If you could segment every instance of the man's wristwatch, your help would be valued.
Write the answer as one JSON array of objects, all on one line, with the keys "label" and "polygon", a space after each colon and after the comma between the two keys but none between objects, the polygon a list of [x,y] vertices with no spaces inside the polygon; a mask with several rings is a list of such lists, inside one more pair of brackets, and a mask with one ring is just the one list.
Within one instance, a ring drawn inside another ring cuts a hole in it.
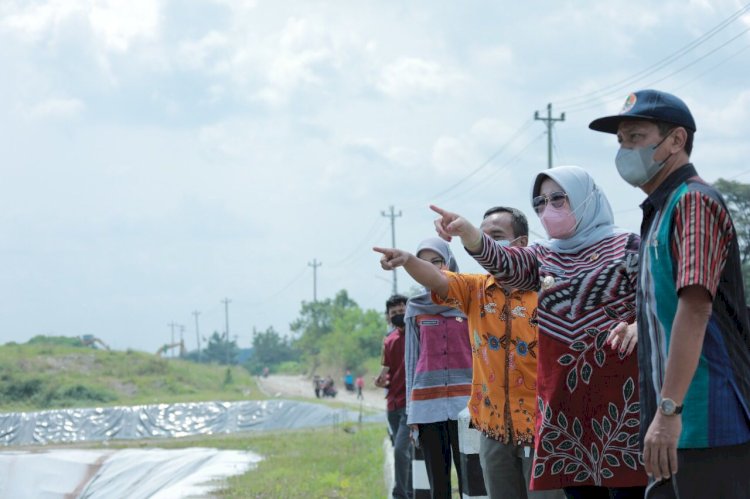
[{"label": "man's wristwatch", "polygon": [[659,409],[663,415],[668,416],[672,416],[681,414],[683,409],[683,405],[677,405],[673,399],[667,398],[662,398],[659,404]]}]

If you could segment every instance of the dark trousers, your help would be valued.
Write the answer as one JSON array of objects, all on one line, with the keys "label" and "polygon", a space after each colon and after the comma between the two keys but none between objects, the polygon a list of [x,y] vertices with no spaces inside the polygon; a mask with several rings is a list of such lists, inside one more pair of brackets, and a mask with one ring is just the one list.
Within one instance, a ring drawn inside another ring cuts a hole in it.
[{"label": "dark trousers", "polygon": [[451,420],[434,423],[419,424],[419,441],[423,451],[431,493],[433,499],[451,498],[451,460],[453,460],[458,476],[459,490],[463,490],[461,480],[457,421]]},{"label": "dark trousers", "polygon": [[641,486],[637,487],[630,487],[612,488],[593,486],[583,486],[579,487],[564,487],[565,496],[569,499],[644,499],[645,487]]},{"label": "dark trousers", "polygon": [[409,438],[409,428],[406,423],[407,417],[405,408],[401,408],[387,413],[388,422],[391,430],[391,435],[394,451],[394,484],[391,496],[395,499],[404,499],[412,497],[411,462],[411,444]]},{"label": "dark trousers", "polygon": [[678,471],[670,480],[649,485],[647,497],[649,499],[700,499],[706,498],[719,499],[745,499],[750,498],[750,443],[732,446],[700,449],[688,449],[678,450]]}]

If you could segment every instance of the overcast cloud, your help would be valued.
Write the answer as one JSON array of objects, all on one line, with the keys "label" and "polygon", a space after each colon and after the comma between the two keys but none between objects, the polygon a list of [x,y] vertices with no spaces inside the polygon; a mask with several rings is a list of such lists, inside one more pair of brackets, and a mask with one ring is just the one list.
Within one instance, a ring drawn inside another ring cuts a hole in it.
[{"label": "overcast cloud", "polygon": [[[532,116],[552,102],[554,115],[567,114],[554,130],[554,164],[578,164],[589,169],[607,194],[621,226],[638,231],[642,194],[619,179],[613,164],[616,139],[587,130],[590,119],[618,111],[630,91],[653,86],[682,96],[699,124],[693,160],[706,181],[728,178],[750,183],[750,13],[720,25],[744,7],[738,1],[480,2],[416,1],[411,3],[323,1],[65,0],[3,1],[0,5],[0,125],[2,154],[0,190],[0,254],[4,268],[0,297],[0,342],[26,341],[35,334],[96,335],[115,348],[153,351],[170,339],[169,322],[185,324],[188,347],[196,348],[192,310],[199,310],[202,334],[224,330],[224,298],[228,296],[230,332],[242,346],[250,346],[252,329],[272,326],[285,335],[303,300],[313,299],[312,259],[323,262],[318,271],[318,298],[326,298],[345,288],[362,307],[381,309],[391,291],[390,274],[381,270],[372,245],[390,246],[390,224],[380,213],[392,205],[403,214],[396,221],[397,246],[413,251],[420,240],[433,235],[431,202],[478,220],[486,208],[498,204],[520,207],[530,215],[529,183],[547,165],[545,127]],[[480,271],[456,242],[453,247],[463,271]],[[400,271],[399,290],[406,291],[415,283]],[[530,217],[532,231],[543,234],[538,219]],[[718,26],[713,37],[700,38]]]}]

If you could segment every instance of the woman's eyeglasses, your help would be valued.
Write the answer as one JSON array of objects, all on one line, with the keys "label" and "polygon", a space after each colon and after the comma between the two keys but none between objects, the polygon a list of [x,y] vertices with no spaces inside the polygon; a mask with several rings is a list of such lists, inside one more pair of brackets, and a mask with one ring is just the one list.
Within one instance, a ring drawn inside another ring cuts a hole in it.
[{"label": "woman's eyeglasses", "polygon": [[567,198],[567,194],[561,191],[557,191],[546,195],[535,196],[532,201],[532,205],[538,215],[543,212],[549,202],[554,208],[561,208],[564,204]]},{"label": "woman's eyeglasses", "polygon": [[444,265],[445,261],[441,258],[436,258],[429,260],[430,263],[437,267],[441,267]]}]

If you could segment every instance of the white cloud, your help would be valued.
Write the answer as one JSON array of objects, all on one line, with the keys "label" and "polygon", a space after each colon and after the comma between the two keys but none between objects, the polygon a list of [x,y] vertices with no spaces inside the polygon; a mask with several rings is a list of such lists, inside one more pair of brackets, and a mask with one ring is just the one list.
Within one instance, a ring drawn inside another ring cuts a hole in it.
[{"label": "white cloud", "polygon": [[155,0],[101,0],[94,2],[83,0],[51,0],[29,6],[23,3],[4,6],[2,24],[28,41],[36,42],[47,38],[56,39],[59,31],[83,20],[90,28],[92,32],[108,49],[122,52],[127,50],[133,39],[144,37],[148,38],[156,36],[158,25],[159,2]]},{"label": "white cloud", "polygon": [[50,31],[54,31],[59,26],[73,16],[82,14],[85,7],[85,2],[80,0],[53,0],[48,2],[29,6],[7,3],[2,8],[2,24],[25,39],[35,41]]},{"label": "white cloud", "polygon": [[216,68],[217,63],[220,59],[222,53],[231,48],[229,46],[230,40],[226,34],[215,31],[211,31],[197,40],[189,40],[181,42],[177,48],[177,57],[182,66],[194,70],[207,70]]},{"label": "white cloud", "polygon": [[425,94],[441,94],[452,88],[464,78],[458,71],[447,68],[434,61],[413,57],[401,57],[392,63],[383,68],[377,87],[384,93],[394,98],[405,99],[421,96]]},{"label": "white cloud", "polygon": [[29,117],[36,119],[59,118],[66,118],[75,116],[81,113],[85,107],[84,103],[78,99],[72,98],[52,98],[37,103],[30,108],[28,112]]},{"label": "white cloud", "polygon": [[151,38],[156,36],[159,24],[159,2],[155,0],[99,0],[93,4],[88,16],[94,33],[104,41],[106,47],[116,51],[123,52],[127,51],[133,40],[139,38]]},{"label": "white cloud", "polygon": [[316,85],[323,84],[325,77],[321,74],[324,70],[338,67],[337,54],[333,41],[320,25],[303,18],[290,18],[279,35],[277,43],[271,47],[270,60],[267,68],[267,84],[257,93],[260,99],[270,104],[279,104],[285,102],[291,92],[302,86]]},{"label": "white cloud", "polygon": [[750,114],[750,89],[741,92],[733,97],[733,99],[724,103],[723,107],[716,107],[700,103],[694,106],[693,114],[701,118],[697,124],[699,131],[708,130],[720,131],[721,135],[727,137],[747,137],[750,132],[750,126],[747,118]]},{"label": "white cloud", "polygon": [[512,47],[505,45],[498,45],[500,46],[481,47],[476,51],[474,56],[478,64],[489,66],[496,66],[500,68],[508,68],[514,61],[514,55]]},{"label": "white cloud", "polygon": [[464,169],[471,162],[473,155],[470,147],[466,142],[454,137],[444,136],[437,139],[433,147],[432,156],[433,163],[437,171],[442,174],[453,173],[457,168]]}]

